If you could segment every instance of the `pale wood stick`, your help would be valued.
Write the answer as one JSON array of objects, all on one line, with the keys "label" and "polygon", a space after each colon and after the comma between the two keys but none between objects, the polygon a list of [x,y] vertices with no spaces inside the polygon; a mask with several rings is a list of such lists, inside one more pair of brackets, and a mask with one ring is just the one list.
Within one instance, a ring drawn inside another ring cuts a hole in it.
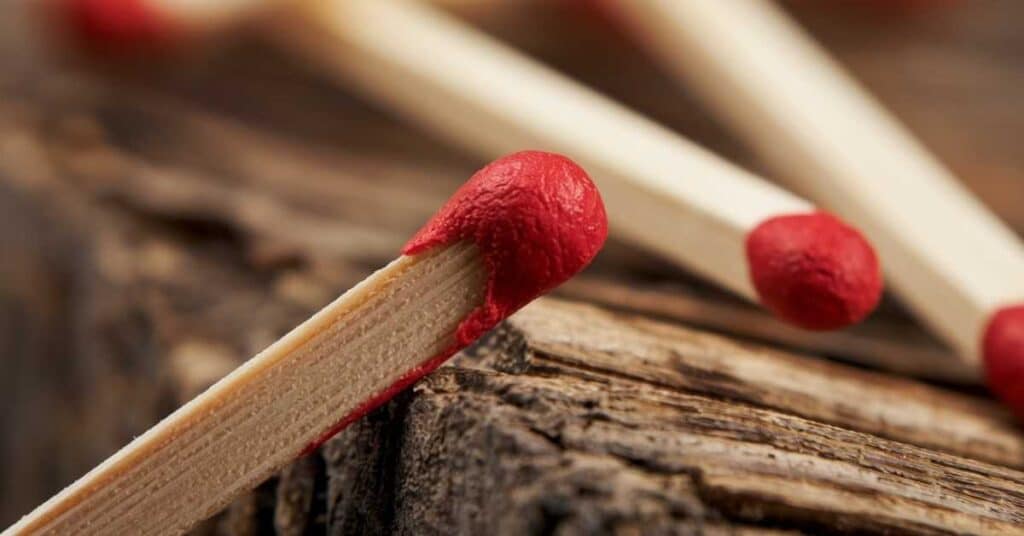
[{"label": "pale wood stick", "polygon": [[624,0],[614,4],[637,35],[665,65],[699,95],[798,190],[861,226],[877,246],[894,287],[924,321],[971,363],[978,364],[979,343],[987,321],[996,309],[1024,299],[1024,248],[1010,230],[982,206],[920,143],[836,64],[782,11],[763,0]]},{"label": "pale wood stick", "polygon": [[452,346],[457,325],[483,301],[486,273],[476,246],[461,243],[414,256],[402,256],[349,291],[195,399],[185,405],[3,533],[7,535],[36,534],[70,535],[107,534],[177,534],[225,506],[234,496],[270,476],[373,397],[401,379],[404,374]]},{"label": "pale wood stick", "polygon": [[683,265],[749,299],[758,301],[751,283],[744,248],[745,237],[756,225],[773,216],[813,211],[811,204],[729,163],[651,121],[525,57],[449,17],[425,3],[396,0],[312,0],[301,2],[304,17],[278,23],[273,29],[280,42],[334,72],[347,83],[487,158],[524,147],[538,147],[567,154],[587,168],[603,193],[614,232]]}]

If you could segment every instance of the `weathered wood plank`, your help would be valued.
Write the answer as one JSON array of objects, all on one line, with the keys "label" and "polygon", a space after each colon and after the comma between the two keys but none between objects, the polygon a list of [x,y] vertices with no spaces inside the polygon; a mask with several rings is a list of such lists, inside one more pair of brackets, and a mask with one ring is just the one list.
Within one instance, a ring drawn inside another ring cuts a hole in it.
[{"label": "weathered wood plank", "polygon": [[594,309],[552,302],[529,307],[509,322],[526,333],[528,347],[535,353],[534,365],[633,379],[658,386],[742,402],[892,439],[1009,466],[1024,467],[1024,440],[1011,417],[993,402],[935,388],[903,378],[894,377],[786,353],[766,347],[745,344],[678,326],[672,326],[629,315],[619,317]]},{"label": "weathered wood plank", "polygon": [[[1024,520],[1024,473],[816,421],[773,409],[736,402],[744,397],[722,389],[712,392],[646,375],[645,371],[665,365],[658,351],[625,349],[654,330],[683,331],[630,316],[612,315],[590,307],[543,299],[514,317],[473,357],[445,369],[420,386],[409,403],[392,405],[391,433],[400,438],[392,474],[384,478],[399,494],[389,503],[392,530],[399,532],[534,533],[549,529],[573,534],[646,528],[671,532],[702,526],[762,524],[797,530],[842,529],[853,532],[958,533],[1015,534]],[[676,350],[676,356],[694,353],[694,333],[685,338],[672,337],[657,343]],[[723,348],[707,357],[722,369],[745,357]],[[794,373],[806,364],[770,351],[765,357]],[[583,335],[588,325],[606,337],[579,337],[567,350],[568,327]],[[845,377],[847,367],[831,364],[819,373]],[[349,446],[363,432],[351,432],[335,441]],[[709,374],[688,374],[700,381],[714,381]],[[865,400],[874,394],[869,388],[861,395]],[[346,516],[358,517],[357,511],[344,510]]]},{"label": "weathered wood plank", "polygon": [[732,335],[763,341],[809,353],[818,354],[881,370],[950,384],[971,385],[980,383],[979,372],[965,364],[933,337],[924,331],[892,304],[885,304],[862,324],[835,332],[811,332],[794,328],[783,323],[756,307],[705,288],[694,287],[682,281],[668,282],[631,283],[604,277],[584,276],[572,280],[556,292],[563,296],[598,303],[611,308],[679,322]]}]

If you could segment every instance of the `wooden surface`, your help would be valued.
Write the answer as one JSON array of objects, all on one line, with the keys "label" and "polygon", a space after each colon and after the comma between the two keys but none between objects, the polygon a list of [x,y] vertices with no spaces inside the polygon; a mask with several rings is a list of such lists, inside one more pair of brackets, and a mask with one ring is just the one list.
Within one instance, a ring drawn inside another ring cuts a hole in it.
[{"label": "wooden surface", "polygon": [[[764,533],[842,529],[853,532],[932,533],[1018,533],[1024,505],[1019,471],[916,446],[909,429],[890,423],[893,440],[861,431],[900,415],[925,424],[928,410],[957,421],[986,419],[939,390],[830,364],[737,345],[719,337],[628,316],[613,315],[585,305],[545,299],[526,308],[458,366],[442,369],[405,398],[345,433],[277,483],[277,527],[299,520],[320,530],[315,518],[325,515],[335,533],[569,533]],[[807,419],[785,409],[785,389],[743,379],[748,372],[766,372],[765,367],[813,382],[804,396],[790,398],[797,406],[851,410],[829,379],[838,375],[865,397],[884,396],[889,389],[899,390],[909,406],[883,404],[885,417],[869,408],[837,428],[827,418]],[[281,507],[282,488],[289,496],[312,497],[325,492],[326,505],[310,499]],[[301,477],[304,464],[325,468],[326,481]],[[269,488],[237,511],[269,498]],[[933,438],[948,445],[946,435],[940,432]]]},{"label": "wooden surface", "polygon": [[[949,353],[915,326],[892,301],[864,326],[846,333],[808,337],[782,328],[764,315],[633,249],[613,242],[588,273],[560,294],[584,305],[550,298],[525,310],[471,354],[234,503],[198,531],[223,534],[413,533],[790,532],[1019,533],[1024,494],[1024,438],[1003,410],[959,374]],[[43,61],[24,45],[28,28],[6,13],[0,24],[0,243],[0,351],[7,372],[0,377],[0,523],[10,523],[381,265],[479,163],[396,121],[265,46],[247,39],[185,67],[114,78]],[[1024,126],[1024,107],[1019,107],[1019,3],[965,2],[965,7],[909,19],[804,6],[801,16],[977,191],[1020,231],[1024,164],[1013,135]],[[611,95],[751,167],[758,166],[632,49],[588,14],[519,5],[476,19],[484,26]]]}]

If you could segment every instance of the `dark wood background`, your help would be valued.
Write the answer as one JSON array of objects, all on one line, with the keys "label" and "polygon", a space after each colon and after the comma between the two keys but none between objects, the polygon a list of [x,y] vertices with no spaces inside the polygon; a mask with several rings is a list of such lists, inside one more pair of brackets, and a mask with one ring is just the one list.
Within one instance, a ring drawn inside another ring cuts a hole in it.
[{"label": "dark wood background", "polygon": [[[814,336],[790,329],[631,246],[613,241],[592,268],[553,298],[533,304],[468,354],[270,481],[198,530],[220,534],[495,533],[797,532],[1020,533],[1024,513],[1024,435],[944,348],[914,324],[891,297],[871,321],[847,332]],[[113,68],[53,54],[12,0],[5,0],[0,25],[0,387],[0,524],[7,525],[390,258],[414,229],[482,162],[414,129],[249,35],[173,61]],[[1018,230],[1024,230],[1024,151],[1019,150],[1024,123],[1024,4],[1010,0],[973,0],[911,12],[861,4],[802,0],[787,6],[995,210]],[[759,164],[602,17],[584,8],[523,0],[459,12],[461,17],[758,172]]]}]

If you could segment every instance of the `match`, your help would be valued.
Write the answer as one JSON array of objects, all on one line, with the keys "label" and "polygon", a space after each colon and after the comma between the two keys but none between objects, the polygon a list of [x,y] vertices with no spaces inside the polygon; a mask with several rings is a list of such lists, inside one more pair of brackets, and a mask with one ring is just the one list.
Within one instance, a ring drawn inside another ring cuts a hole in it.
[{"label": "match", "polygon": [[361,0],[339,1],[305,1],[300,20],[282,22],[276,29],[280,42],[339,76],[341,80],[417,122],[486,157],[529,146],[549,148],[572,156],[589,169],[605,195],[613,232],[762,305],[787,322],[808,329],[836,329],[862,320],[876,305],[882,286],[875,252],[857,231],[799,198],[731,164],[649,120],[527,58],[421,2]]},{"label": "match", "polygon": [[[710,153],[678,135],[467,27],[426,3],[395,0],[319,0],[292,4],[291,19],[281,12],[269,29],[284,44],[372,98],[488,159],[525,147],[541,147],[569,155],[588,168],[604,193],[615,233],[765,308],[792,325],[813,330],[837,329],[861,321],[876,307],[883,286],[875,251],[858,231],[807,202]],[[164,14],[176,3],[159,3]]]},{"label": "match", "polygon": [[584,171],[565,157],[543,152],[521,152],[501,158],[476,173],[403,248],[403,255],[353,288],[5,531],[4,534],[178,534],[227,505],[234,496],[251,488],[426,375],[514,311],[581,271],[599,251],[608,232],[601,196]]},{"label": "match", "polygon": [[204,1],[148,0],[40,0],[48,15],[64,28],[67,35],[77,40],[79,44],[107,53],[117,52],[118,48],[153,48],[179,44],[219,32],[227,28],[259,17],[277,4],[277,0],[226,0]]},{"label": "match", "polygon": [[1024,248],[1013,232],[971,195],[960,182],[875,100],[828,57],[827,53],[779,9],[764,0],[713,1],[629,0],[613,3],[635,34],[677,76],[688,85],[795,188],[864,228],[886,262],[887,273],[897,291],[925,323],[973,366],[984,368],[989,388],[1024,420],[1024,283]]}]

